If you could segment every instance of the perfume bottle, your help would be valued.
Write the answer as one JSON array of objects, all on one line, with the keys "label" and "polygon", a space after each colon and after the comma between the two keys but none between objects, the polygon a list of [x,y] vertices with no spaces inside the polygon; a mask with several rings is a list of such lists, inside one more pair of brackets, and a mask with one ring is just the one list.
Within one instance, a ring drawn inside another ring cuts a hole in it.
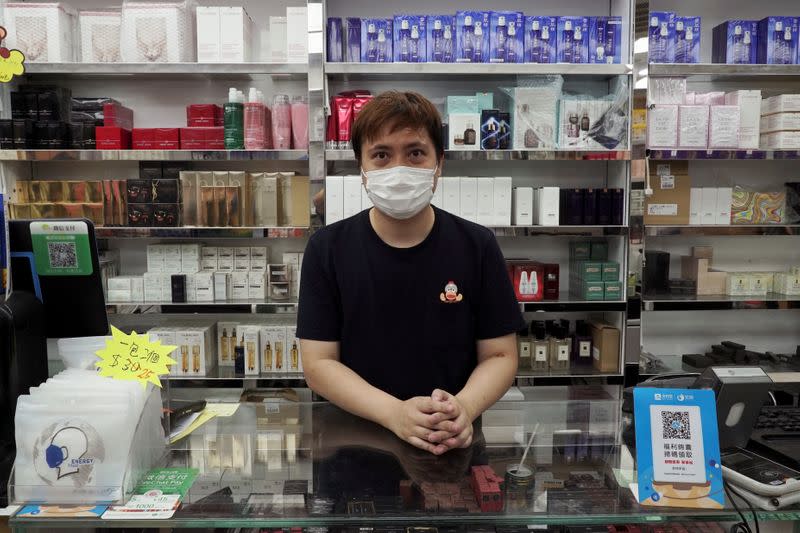
[{"label": "perfume bottle", "polygon": [[369,23],[367,27],[367,62],[373,63],[377,61],[378,54],[378,50],[377,35],[376,28],[374,23]]},{"label": "perfume bottle", "polygon": [[299,370],[299,353],[296,341],[293,341],[292,347],[290,352],[291,360],[291,365],[290,370],[295,371]]},{"label": "perfume bottle", "polygon": [[275,344],[275,370],[282,370],[283,366],[283,342],[277,341]]},{"label": "perfume bottle", "polygon": [[416,63],[420,61],[419,54],[419,42],[420,38],[419,29],[417,25],[413,25],[411,29],[409,47],[410,45],[410,62]]},{"label": "perfume bottle", "polygon": [[569,344],[566,339],[566,335],[561,326],[557,325],[551,321],[548,321],[549,328],[549,344],[548,349],[550,357],[550,366],[551,370],[568,370],[570,365],[569,360],[570,355]]},{"label": "perfume bottle", "polygon": [[189,361],[188,346],[185,345],[181,345],[181,369],[183,374],[187,374],[189,369]]},{"label": "perfume bottle", "polygon": [[537,321],[532,323],[532,328],[533,338],[531,350],[532,350],[532,356],[531,367],[534,372],[546,372],[550,366],[549,359],[549,344],[546,338],[546,328],[543,322]]},{"label": "perfume bottle", "polygon": [[192,345],[192,361],[193,373],[198,374],[200,373],[200,345]]},{"label": "perfume bottle", "polygon": [[432,35],[432,46],[433,44],[432,57],[434,62],[442,62],[443,58],[443,31],[441,19],[436,19],[433,24]]},{"label": "perfume bottle", "polygon": [[540,23],[537,19],[531,22],[530,45],[531,62],[536,63],[540,62],[541,47],[540,38]]},{"label": "perfume bottle", "polygon": [[255,346],[255,342],[251,341],[248,341],[246,346],[247,364],[247,370],[251,372],[255,370],[255,354],[256,350]]},{"label": "perfume bottle", "polygon": [[383,63],[387,62],[387,54],[386,33],[385,28],[379,28],[378,31],[377,41],[378,47],[378,52],[376,62]]},{"label": "perfume bottle", "polygon": [[462,40],[462,59],[469,61],[473,61],[474,57],[473,25],[473,20],[471,15],[465,15],[464,20],[461,38]]},{"label": "perfume bottle", "polygon": [[577,320],[575,333],[573,341],[572,362],[573,365],[585,367],[591,367],[593,363],[592,356],[592,338],[588,324],[583,320]]},{"label": "perfume bottle", "polygon": [[560,319],[559,324],[563,331],[563,339],[567,342],[569,349],[569,353],[572,354],[573,339],[570,335],[570,321],[565,319]]},{"label": "perfume bottle", "polygon": [[588,114],[588,112],[584,110],[581,119],[580,126],[580,130],[583,132],[588,132],[588,131],[590,127],[590,120]]},{"label": "perfume bottle", "polygon": [[400,62],[408,62],[410,57],[410,29],[408,19],[403,19],[401,22],[401,26],[399,30],[398,38],[399,40],[398,44],[400,49],[398,56]]},{"label": "perfume bottle", "polygon": [[233,360],[235,356],[236,340],[236,329],[234,328],[233,327],[229,338],[229,352],[228,352],[231,360]]},{"label": "perfume bottle", "polygon": [[792,29],[790,25],[787,25],[784,30],[781,58],[781,64],[791,64],[793,63],[791,55],[792,45]]},{"label": "perfume bottle", "polygon": [[467,121],[467,127],[464,132],[464,145],[476,145],[476,131],[474,130],[473,123]]},{"label": "perfume bottle", "polygon": [[733,54],[735,63],[746,63],[748,62],[745,58],[749,59],[749,53],[745,54],[744,51],[742,29],[741,25],[737,25],[734,27],[733,44]]},{"label": "perfume bottle", "polygon": [[244,375],[245,356],[243,344],[244,340],[243,336],[241,341],[237,342],[234,352],[234,374],[238,376]]},{"label": "perfume bottle", "polygon": [[474,47],[473,62],[478,63],[483,62],[483,32],[482,23],[479,21],[474,21]]},{"label": "perfume bottle", "polygon": [[569,115],[568,119],[567,134],[568,138],[578,138],[580,135],[580,130],[578,114],[572,111]]},{"label": "perfume bottle", "polygon": [[517,332],[519,363],[519,368],[531,368],[531,358],[532,350],[531,340],[529,336],[529,330],[527,326]]},{"label": "perfume bottle", "polygon": [[568,63],[573,63],[572,57],[574,48],[573,43],[574,34],[573,29],[572,22],[568,20],[564,24],[564,28],[562,36],[562,40],[564,48],[563,55],[563,62]]},{"label": "perfume bottle", "polygon": [[496,33],[495,54],[493,59],[498,60],[505,61],[506,57],[506,53],[507,39],[506,35],[507,31],[506,26],[506,18],[503,14],[498,16]]},{"label": "perfume bottle", "polygon": [[444,43],[443,41],[442,60],[444,62],[453,62],[453,56],[454,58],[453,49],[454,44],[453,42],[452,29],[450,25],[445,25],[443,35]]},{"label": "perfume bottle", "polygon": [[226,328],[223,328],[223,330],[220,345],[220,350],[221,352],[220,357],[223,362],[229,360],[229,350],[230,346]]},{"label": "perfume bottle", "polygon": [[541,38],[539,50],[540,50],[539,57],[539,63],[551,63],[552,61],[551,54],[550,56],[551,47],[549,43],[550,39],[549,28],[546,24],[541,31]]},{"label": "perfume bottle", "polygon": [[265,370],[272,370],[272,349],[271,345],[268,340],[264,349],[264,359],[263,366]]},{"label": "perfume bottle", "polygon": [[514,21],[509,21],[508,26],[507,38],[506,51],[506,62],[511,63],[515,63],[517,60],[517,56],[518,52],[517,48],[516,31],[517,33],[516,25]]}]

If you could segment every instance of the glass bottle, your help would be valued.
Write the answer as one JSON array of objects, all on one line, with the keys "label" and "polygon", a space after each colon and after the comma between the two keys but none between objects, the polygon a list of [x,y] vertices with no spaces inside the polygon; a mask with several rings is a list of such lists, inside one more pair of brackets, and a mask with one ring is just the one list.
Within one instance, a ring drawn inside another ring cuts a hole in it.
[{"label": "glass bottle", "polygon": [[192,365],[194,374],[200,374],[200,345],[193,345],[192,350]]},{"label": "glass bottle", "polygon": [[255,342],[249,340],[246,347],[247,363],[247,371],[251,372],[255,371],[255,355],[256,353]]},{"label": "glass bottle", "polygon": [[539,373],[546,373],[549,367],[549,344],[546,339],[545,323],[537,321],[532,324],[533,339],[532,344],[532,371]]},{"label": "glass bottle", "polygon": [[222,362],[228,361],[230,356],[228,355],[230,354],[229,350],[230,346],[226,328],[223,328],[220,345],[220,350],[221,352],[220,357]]},{"label": "glass bottle", "polygon": [[549,34],[549,28],[547,25],[543,25],[541,32],[541,38],[539,60],[540,63],[550,63],[551,59],[550,52],[551,48],[549,44],[550,35]]},{"label": "glass bottle", "polygon": [[508,31],[506,49],[506,62],[511,63],[516,63],[517,48],[516,47],[517,42],[516,39],[516,25],[514,21],[509,21],[508,27]]},{"label": "glass bottle", "polygon": [[590,330],[588,324],[583,320],[577,320],[575,333],[573,341],[572,365],[581,367],[590,367],[593,365],[592,352],[592,339]]},{"label": "glass bottle", "polygon": [[238,376],[244,375],[245,357],[243,341],[244,343],[244,336],[241,341],[236,343],[234,351],[234,374]]},{"label": "glass bottle", "polygon": [[295,340],[293,342],[290,354],[291,356],[291,366],[290,370],[295,371],[299,370],[299,354],[297,344]]},{"label": "glass bottle", "polygon": [[463,55],[462,59],[472,62],[474,54],[472,29],[473,21],[471,15],[465,15],[464,20],[461,39],[462,39],[462,45]]},{"label": "glass bottle", "polygon": [[529,331],[527,326],[518,331],[517,334],[519,362],[519,368],[524,369],[531,368],[531,340],[529,336]]},{"label": "glass bottle", "polygon": [[549,348],[550,354],[550,366],[552,370],[562,371],[570,369],[569,355],[569,343],[566,337],[566,333],[561,326],[555,325],[552,329]]},{"label": "glass bottle", "polygon": [[494,59],[497,60],[505,61],[506,55],[506,46],[507,42],[506,31],[506,17],[499,14],[497,23],[496,34],[495,55]]},{"label": "glass bottle", "polygon": [[189,367],[189,363],[188,346],[182,344],[181,349],[181,367],[182,373],[187,374]]},{"label": "glass bottle", "polygon": [[265,370],[272,370],[272,349],[271,345],[268,340],[264,349],[264,359],[263,366]]},{"label": "glass bottle", "polygon": [[482,25],[480,21],[474,21],[474,49],[473,62],[478,63],[484,62],[482,57],[483,51],[483,32]]},{"label": "glass bottle", "polygon": [[464,145],[476,145],[476,132],[474,129],[473,123],[467,121],[467,127],[464,132]]},{"label": "glass bottle", "polygon": [[443,36],[442,21],[439,19],[435,19],[432,32],[432,40],[433,52],[432,56],[434,62],[442,62],[443,56]]},{"label": "glass bottle", "polygon": [[584,111],[582,116],[581,118],[581,122],[580,127],[581,131],[586,132],[589,130],[590,126],[590,120],[587,111]]}]

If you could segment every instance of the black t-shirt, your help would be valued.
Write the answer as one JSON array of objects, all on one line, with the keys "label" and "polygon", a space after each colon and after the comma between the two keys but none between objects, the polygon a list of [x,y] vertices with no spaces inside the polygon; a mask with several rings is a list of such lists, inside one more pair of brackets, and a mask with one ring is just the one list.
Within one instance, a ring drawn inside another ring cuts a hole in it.
[{"label": "black t-shirt", "polygon": [[301,339],[340,342],[340,361],[374,386],[403,400],[416,396],[429,396],[437,387],[456,395],[463,387],[477,364],[476,340],[500,337],[517,331],[525,326],[499,246],[490,230],[434,207],[435,221],[430,234],[419,245],[406,249],[394,248],[382,241],[371,225],[368,210],[320,230],[310,238],[303,260],[296,336]]}]

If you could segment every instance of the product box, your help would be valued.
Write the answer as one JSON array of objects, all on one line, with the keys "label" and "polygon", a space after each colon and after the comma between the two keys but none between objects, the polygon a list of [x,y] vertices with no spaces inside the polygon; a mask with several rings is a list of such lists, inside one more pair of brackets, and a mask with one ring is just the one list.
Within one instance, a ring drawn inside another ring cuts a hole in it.
[{"label": "product box", "polygon": [[671,12],[663,12],[651,11],[649,15],[650,19],[648,35],[648,50],[650,63],[675,63],[675,13]]},{"label": "product box", "polygon": [[573,274],[583,281],[599,282],[603,281],[603,276],[604,263],[593,261],[581,261],[574,264]]},{"label": "product box", "polygon": [[557,51],[557,59],[559,63],[588,63],[589,31],[589,17],[559,17],[557,31],[558,42],[556,47]]},{"label": "product box", "polygon": [[738,148],[743,149],[758,149],[759,145],[762,95],[760,90],[739,90],[725,94],[725,105],[739,106],[739,131]]},{"label": "product box", "polygon": [[759,38],[758,31],[758,22],[749,20],[729,20],[713,28],[713,36],[712,61],[716,63],[739,64],[757,64]]},{"label": "product box", "polygon": [[788,273],[777,273],[774,275],[773,288],[773,292],[780,294],[796,296],[800,294],[800,275],[786,272]]},{"label": "product box", "polygon": [[605,282],[614,282],[619,281],[620,277],[619,264],[616,262],[604,262],[602,268],[602,280]]},{"label": "product box", "polygon": [[495,63],[521,63],[524,59],[524,16],[522,12],[516,11],[491,11],[490,16],[490,52],[489,61]]},{"label": "product box", "polygon": [[714,225],[716,221],[717,201],[717,193],[716,188],[701,188],[700,205],[700,225]]},{"label": "product box", "polygon": [[786,200],[786,192],[757,192],[746,190],[738,186],[733,188],[731,212],[731,219],[733,224],[755,224],[759,225],[780,224],[784,223],[784,216]]},{"label": "product box", "polygon": [[800,131],[800,113],[779,113],[777,114],[767,115],[760,118],[760,133],[763,134],[779,131]]},{"label": "product box", "polygon": [[343,38],[344,36],[344,58],[346,62],[356,63],[361,61],[361,27],[362,29],[361,19],[356,17],[349,17],[344,19]]},{"label": "product box", "polygon": [[534,189],[533,208],[534,213],[533,215],[534,223],[543,226],[558,226],[560,218],[559,214],[560,202],[560,191],[558,187],[540,187]]},{"label": "product box", "polygon": [[259,330],[261,353],[261,372],[268,373],[283,372],[287,372],[286,357],[286,326],[261,326]]},{"label": "product box", "polygon": [[709,132],[709,138],[708,149],[716,149],[737,148],[739,143],[739,129],[740,111],[738,106],[722,105],[712,105],[710,109]]},{"label": "product box", "polygon": [[244,375],[259,375],[261,369],[260,356],[260,332],[261,326],[253,325],[240,325],[237,330],[238,343],[244,348]]},{"label": "product box", "polygon": [[492,225],[499,227],[512,226],[512,177],[495,177],[493,181],[493,220]]},{"label": "product box", "polygon": [[571,263],[578,261],[587,261],[592,258],[591,251],[591,243],[582,241],[583,242],[570,242],[570,248],[569,259]]},{"label": "product box", "polygon": [[237,330],[241,324],[237,322],[225,322],[218,322],[216,327],[217,331],[217,359],[219,367],[228,366],[234,366],[234,350],[236,346],[238,337]]},{"label": "product box", "polygon": [[448,145],[450,150],[480,150],[478,133],[481,121],[481,115],[478,113],[450,113],[448,116]]},{"label": "product box", "polygon": [[[601,17],[591,17],[589,24],[589,63],[602,64],[618,64],[622,62],[622,50],[623,46],[622,35],[622,18],[618,16],[605,16]],[[699,30],[697,34],[699,44]]]},{"label": "product box", "polygon": [[266,272],[269,259],[269,249],[266,247],[250,247],[250,270],[256,272]]},{"label": "product box", "polygon": [[545,16],[527,16],[525,19],[525,33],[524,37],[525,55],[525,62],[534,63],[555,63],[557,60],[556,50],[557,40],[557,17]]},{"label": "product box", "polygon": [[215,301],[224,301],[228,300],[231,292],[230,283],[230,277],[228,273],[222,272],[213,272],[214,280],[214,297]]},{"label": "product box", "polygon": [[220,62],[221,58],[220,52],[221,48],[220,29],[220,7],[198,6],[196,10],[197,44],[197,61],[200,63],[209,63]]},{"label": "product box", "polygon": [[456,62],[480,63],[489,61],[490,53],[490,13],[486,11],[457,11],[456,16]]},{"label": "product box", "polygon": [[543,267],[540,263],[530,262],[510,262],[509,266],[511,270],[512,280],[512,284],[518,301],[522,302],[541,301],[543,298],[543,291],[544,287],[543,278]]},{"label": "product box", "polygon": [[300,347],[300,341],[296,336],[296,326],[286,326],[287,333],[286,333],[288,352],[288,371],[294,373],[301,372],[303,371],[302,360],[302,353]]},{"label": "product box", "polygon": [[594,241],[590,243],[590,257],[591,261],[596,261],[606,262],[608,259],[608,243],[605,241]]},{"label": "product box", "polygon": [[687,17],[675,16],[675,63],[699,63],[700,56],[701,34],[701,17]]},{"label": "product box", "polygon": [[609,301],[622,301],[622,281],[605,281],[604,284],[604,300]]},{"label": "product box", "polygon": [[[176,347],[168,356],[176,361],[179,361],[179,352],[177,338],[177,329],[168,327],[157,327],[149,330],[147,334],[151,342],[161,341],[160,342],[162,346],[174,346]],[[169,367],[170,371],[170,375],[177,375],[180,366],[176,364]]]},{"label": "product box", "polygon": [[354,175],[356,176],[343,176],[343,217],[348,218],[357,214],[362,210],[361,201],[361,192],[363,188],[361,176]]},{"label": "product box", "polygon": [[224,63],[244,63],[252,60],[251,47],[251,41],[254,30],[254,23],[243,7],[239,6],[220,7],[220,60]]},{"label": "product box", "polygon": [[651,149],[672,149],[677,147],[678,141],[678,130],[679,106],[675,105],[669,105],[657,104],[647,111],[648,128],[647,129],[647,146]]},{"label": "product box", "polygon": [[328,17],[326,29],[326,61],[330,63],[333,62],[342,62],[343,53],[344,51],[343,47],[342,34],[343,29],[342,20],[340,17]]},{"label": "product box", "polygon": [[95,128],[96,142],[96,149],[101,150],[124,150],[131,149],[131,131],[123,128],[107,126],[98,126]]},{"label": "product box", "polygon": [[200,302],[213,302],[215,299],[215,286],[214,273],[210,272],[200,272],[189,276],[194,279],[195,295],[195,301]]},{"label": "product box", "polygon": [[207,376],[215,365],[212,353],[212,339],[213,327],[204,326],[186,327],[179,328],[176,334],[176,340],[178,347],[178,357],[179,375]]},{"label": "product box", "polygon": [[564,149],[587,150],[605,150],[604,146],[588,135],[590,131],[608,110],[611,104],[610,100],[593,100],[563,97],[560,102],[559,148]]},{"label": "product box", "polygon": [[231,292],[230,299],[237,301],[249,300],[249,272],[237,272],[235,271],[230,274],[231,286]]},{"label": "product box", "polygon": [[234,272],[245,272],[249,271],[250,267],[250,247],[236,247],[233,249],[234,265]]},{"label": "product box", "polygon": [[13,2],[4,4],[3,25],[6,29],[5,46],[9,49],[18,49],[25,53],[25,62],[73,62],[76,58],[76,47],[74,41],[77,13],[65,3],[21,3]]},{"label": "product box", "polygon": [[460,212],[460,178],[456,177],[441,177],[437,188],[442,188],[442,209],[454,215],[459,216]]},{"label": "product box", "polygon": [[217,247],[217,269],[222,272],[234,272],[234,249],[230,247]]},{"label": "product box", "polygon": [[760,136],[760,145],[762,149],[771,150],[789,150],[800,149],[800,131],[780,131],[778,132],[773,132]]},{"label": "product box", "polygon": [[459,216],[471,222],[477,222],[477,212],[478,178],[470,177],[462,177],[460,180],[459,191],[460,189],[460,211]]},{"label": "product box", "polygon": [[427,38],[426,42],[427,62],[433,62],[450,63],[455,61],[455,18],[451,15],[427,15],[426,32]]},{"label": "product box", "polygon": [[264,300],[266,297],[266,287],[265,272],[252,271],[248,273],[248,298],[252,300]]},{"label": "product box", "polygon": [[575,297],[585,301],[601,301],[605,300],[605,283],[601,281],[583,281],[578,284],[576,279],[576,284],[580,288],[577,294],[574,294]]},{"label": "product box", "polygon": [[494,222],[494,182],[493,178],[477,178],[477,208],[476,223],[486,226],[492,226]]},{"label": "product box", "polygon": [[515,187],[512,192],[512,210],[513,224],[519,226],[533,226],[533,188],[529,187]]},{"label": "product box", "polygon": [[327,226],[344,219],[344,176],[327,176],[325,190],[325,220]]},{"label": "product box", "polygon": [[795,113],[800,112],[800,94],[784,94],[767,98],[762,101],[761,112],[762,115],[769,115],[777,113]]},{"label": "product box", "polygon": [[714,224],[719,225],[731,225],[731,219],[732,193],[732,187],[720,187],[716,189],[716,211]]},{"label": "product box", "polygon": [[[688,104],[693,105],[699,103],[694,100],[694,93],[690,93],[691,96],[687,96],[687,82],[686,78],[667,77],[657,77],[649,80],[647,106],[649,107],[653,104],[659,105],[663,104],[672,105],[677,105]],[[692,98],[691,102],[688,98]]]},{"label": "product box", "polygon": [[796,62],[798,42],[798,17],[766,17],[758,22],[758,30],[757,63],[762,64],[792,64]]},{"label": "product box", "polygon": [[709,106],[701,105],[683,105],[678,107],[678,146],[683,149],[704,149],[708,147],[709,131]]},{"label": "product box", "polygon": [[597,321],[591,321],[590,324],[592,339],[592,345],[594,365],[595,369],[601,372],[617,372],[619,369],[620,351],[620,331],[616,328],[608,324]]},{"label": "product box", "polygon": [[[286,13],[287,59],[289,63],[306,63],[308,60],[308,34],[309,28],[307,7],[303,7],[287,6]],[[387,39],[391,44],[391,27],[386,34]]]},{"label": "product box", "polygon": [[374,63],[388,63],[393,61],[393,23],[392,19],[361,19],[361,62]]},{"label": "product box", "polygon": [[427,61],[426,39],[427,32],[425,15],[395,15],[393,26],[393,37],[394,41],[393,45],[394,57],[395,62],[423,63]]},{"label": "product box", "polygon": [[[270,52],[269,56],[272,63],[286,63],[288,59],[287,47],[288,43],[287,34],[287,17],[273,16],[269,16],[269,48]],[[357,57],[354,62],[359,62]]]},{"label": "product box", "polygon": [[688,173],[688,163],[684,161],[663,163],[650,161],[650,185],[653,190],[653,195],[645,199],[645,205],[644,220],[645,224],[685,225],[689,224],[691,179]]},{"label": "product box", "polygon": [[79,26],[81,61],[85,63],[96,63],[117,62],[121,61],[120,43],[121,35],[121,14],[120,10],[94,11],[82,10],[78,12]]},{"label": "product box", "polygon": [[196,62],[196,58],[194,13],[190,4],[184,2],[174,3],[124,2],[122,8],[122,32],[121,49],[123,62],[150,63]]},{"label": "product box", "polygon": [[541,87],[518,87],[513,89],[513,148],[517,150],[551,150],[556,148],[557,144],[558,120],[558,102],[561,96],[561,89],[556,85]]}]

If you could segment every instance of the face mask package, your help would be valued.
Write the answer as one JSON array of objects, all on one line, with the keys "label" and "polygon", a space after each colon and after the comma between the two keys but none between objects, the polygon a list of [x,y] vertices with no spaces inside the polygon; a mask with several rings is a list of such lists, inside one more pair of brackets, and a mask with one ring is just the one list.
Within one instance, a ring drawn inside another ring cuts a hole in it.
[{"label": "face mask package", "polygon": [[558,17],[558,36],[557,51],[559,63],[588,63],[589,28],[589,17]]},{"label": "face mask package", "polygon": [[489,33],[490,13],[481,11],[457,11],[456,18],[457,46],[456,51],[457,62],[480,63],[489,61],[490,52]]},{"label": "face mask package", "polygon": [[393,37],[393,23],[392,19],[361,19],[361,62],[376,63],[388,63],[393,61],[392,49]]},{"label": "face mask package", "polygon": [[650,12],[649,19],[648,43],[649,63],[673,63],[675,59],[674,39],[675,33],[675,13],[671,12]]},{"label": "face mask package", "polygon": [[553,63],[557,61],[556,53],[557,31],[557,17],[549,17],[527,16],[525,20],[525,62],[536,63]]},{"label": "face mask package", "polygon": [[758,33],[760,37],[757,44],[757,63],[762,64],[794,64],[797,53],[798,17],[768,17],[758,21]]},{"label": "face mask package", "polygon": [[3,6],[3,25],[7,32],[5,46],[10,49],[18,49],[25,53],[25,62],[71,62],[76,60],[75,44],[73,40],[76,16],[75,12],[64,3],[8,3]]},{"label": "face mask package", "polygon": [[422,15],[396,15],[394,19],[394,23],[393,27],[394,33],[393,37],[394,41],[394,62],[400,62],[420,63],[427,61],[426,46],[426,16]]},{"label": "face mask package", "polygon": [[590,19],[589,42],[589,63],[602,64],[617,64],[621,63],[622,48],[622,17],[611,16],[609,17],[593,17]]},{"label": "face mask package", "polygon": [[512,116],[513,136],[513,150],[551,150],[557,148],[558,121],[557,123],[558,103],[563,85],[563,78],[559,76],[538,76],[522,81],[526,85],[513,88],[504,88],[500,89],[511,99],[510,112]]},{"label": "face mask package", "polygon": [[675,17],[675,63],[679,63],[694,64],[699,62],[701,31],[701,17]]},{"label": "face mask package", "polygon": [[431,62],[452,63],[455,58],[454,54],[455,48],[454,38],[455,30],[454,25],[455,21],[453,16],[449,15],[429,15],[427,18],[427,42],[426,46],[427,50],[427,61]]},{"label": "face mask package", "polygon": [[737,64],[756,64],[759,38],[757,21],[741,20],[729,20],[715,27],[713,31],[712,61],[716,63]]},{"label": "face mask package", "polygon": [[194,10],[194,4],[188,1],[183,2],[165,3],[125,2],[122,7],[122,34],[121,49],[123,62],[136,62],[153,63],[194,62],[196,52],[192,14]]},{"label": "face mask package", "polygon": [[523,44],[524,22],[524,16],[522,12],[508,11],[492,11],[490,15],[490,62],[497,63],[521,63],[524,58]]}]

